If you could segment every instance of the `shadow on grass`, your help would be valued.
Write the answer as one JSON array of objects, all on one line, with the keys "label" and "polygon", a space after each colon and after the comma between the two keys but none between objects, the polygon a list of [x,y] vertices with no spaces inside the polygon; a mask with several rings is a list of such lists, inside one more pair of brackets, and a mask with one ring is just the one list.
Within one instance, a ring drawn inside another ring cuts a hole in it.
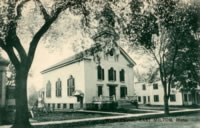
[{"label": "shadow on grass", "polygon": [[[68,127],[72,128],[76,127],[75,128],[83,126],[83,127],[90,126],[95,126],[99,124],[103,124],[110,123],[119,122],[140,121],[151,122],[152,120],[155,121],[153,120],[160,121],[158,120],[164,121],[162,120],[166,121],[166,118],[168,122],[169,122],[171,118],[176,118],[181,119],[181,121],[187,120],[188,121],[189,121],[192,119],[188,120],[188,115],[189,116],[193,119],[195,119],[197,115],[198,117],[200,114],[200,112],[184,112],[182,113],[175,113],[174,115],[174,113],[167,116],[163,114],[154,115],[150,115],[137,117],[126,118],[116,119],[109,119],[101,120],[89,121],[73,123],[63,124],[59,124],[44,126],[34,126],[37,128],[61,128]],[[194,115],[196,116],[193,116]]]},{"label": "shadow on grass", "polygon": [[141,109],[133,109],[135,110],[124,108],[120,108],[118,109],[108,110],[104,110],[102,111],[109,112],[116,112],[121,113],[134,114],[138,114],[142,113],[140,114],[145,113],[149,113],[156,112],[156,110],[154,111],[145,111],[144,109],[144,111]]},{"label": "shadow on grass", "polygon": [[38,122],[51,121],[66,120],[82,119],[87,118],[103,117],[110,116],[115,116],[112,114],[107,114],[97,113],[81,112],[52,112],[48,113],[41,113],[39,114],[35,117],[32,119]]}]

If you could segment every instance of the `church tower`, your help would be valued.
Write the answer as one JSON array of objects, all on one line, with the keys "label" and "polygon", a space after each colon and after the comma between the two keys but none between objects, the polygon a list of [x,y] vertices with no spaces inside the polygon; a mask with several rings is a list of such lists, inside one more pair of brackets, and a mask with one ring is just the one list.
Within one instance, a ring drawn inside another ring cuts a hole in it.
[{"label": "church tower", "polygon": [[118,58],[119,52],[119,47],[118,43],[119,39],[119,35],[116,33],[115,28],[115,15],[110,6],[107,4],[101,13],[98,15],[97,16],[98,23],[99,23],[96,34],[92,37],[95,43],[95,45],[100,45],[102,50],[104,54],[104,56],[109,56],[107,55],[114,56],[116,58]]}]

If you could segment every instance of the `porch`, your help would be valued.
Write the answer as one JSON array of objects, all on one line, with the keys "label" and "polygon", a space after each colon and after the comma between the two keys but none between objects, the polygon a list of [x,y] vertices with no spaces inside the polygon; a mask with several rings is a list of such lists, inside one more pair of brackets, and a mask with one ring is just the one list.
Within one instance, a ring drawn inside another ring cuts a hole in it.
[{"label": "porch", "polygon": [[200,106],[200,89],[195,89],[191,91],[183,90],[182,89],[183,102],[184,107],[185,106],[189,106],[193,105]]},{"label": "porch", "polygon": [[135,104],[137,100],[137,96],[128,96],[118,99],[117,100],[115,95],[111,96],[103,96],[101,95],[98,97],[99,96],[93,97],[93,101],[92,104],[97,107],[94,107],[99,110],[110,110],[108,109],[113,110],[118,108],[122,108],[122,107],[135,105]]},{"label": "porch", "polygon": [[137,96],[126,96],[119,99],[118,98],[117,100],[115,95],[111,96],[104,96],[100,95],[100,96],[93,97],[93,103],[105,103],[118,102],[122,101],[131,102],[137,101]]}]

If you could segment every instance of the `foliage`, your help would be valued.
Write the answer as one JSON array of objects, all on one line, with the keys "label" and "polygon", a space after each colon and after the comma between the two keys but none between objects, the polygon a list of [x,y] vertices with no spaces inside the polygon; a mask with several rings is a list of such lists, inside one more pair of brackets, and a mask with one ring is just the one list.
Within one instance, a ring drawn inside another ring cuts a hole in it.
[{"label": "foliage", "polygon": [[176,0],[149,0],[143,1],[138,0],[134,1],[130,1],[132,14],[130,16],[130,21],[127,26],[124,30],[124,32],[133,45],[142,45],[145,51],[151,55],[157,63],[159,70],[160,77],[164,90],[164,95],[166,111],[165,111],[167,115],[168,111],[168,100],[170,95],[170,91],[172,82],[179,83],[176,87],[186,87],[190,88],[195,85],[199,84],[200,75],[197,69],[198,69],[200,64],[199,57],[199,41],[196,40],[194,35],[197,33],[199,14],[200,9],[198,4],[194,5],[180,1]]}]

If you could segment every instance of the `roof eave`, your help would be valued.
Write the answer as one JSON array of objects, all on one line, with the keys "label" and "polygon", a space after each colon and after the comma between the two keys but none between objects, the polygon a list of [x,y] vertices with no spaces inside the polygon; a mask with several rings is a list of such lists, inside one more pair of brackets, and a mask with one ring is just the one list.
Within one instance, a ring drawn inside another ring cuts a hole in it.
[{"label": "roof eave", "polygon": [[57,65],[53,67],[48,68],[40,72],[42,74],[44,74],[55,70],[63,67],[74,63],[82,61],[84,58],[78,58],[80,59],[76,59],[65,63],[63,63],[59,65]]},{"label": "roof eave", "polygon": [[125,58],[126,58],[128,62],[132,64],[134,67],[136,64],[136,62],[123,50],[120,46],[120,51]]}]

